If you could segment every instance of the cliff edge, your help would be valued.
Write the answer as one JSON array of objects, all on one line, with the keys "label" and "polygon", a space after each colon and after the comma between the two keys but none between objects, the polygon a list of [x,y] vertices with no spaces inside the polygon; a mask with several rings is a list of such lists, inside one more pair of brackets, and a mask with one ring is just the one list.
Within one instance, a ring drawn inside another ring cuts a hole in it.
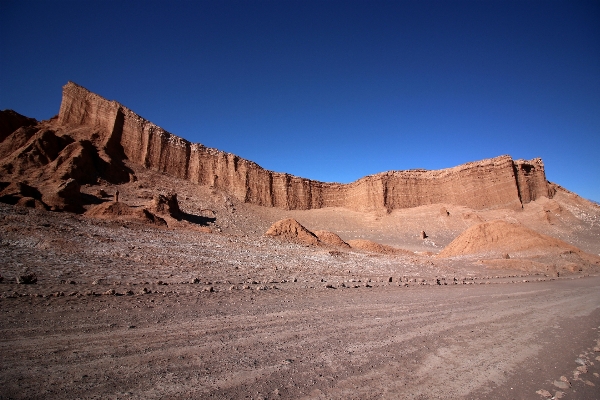
[{"label": "cliff edge", "polygon": [[546,180],[543,162],[538,158],[531,160],[514,160],[507,155],[465,164],[452,168],[434,171],[421,170],[391,171],[368,176],[348,184],[326,183],[266,170],[255,163],[232,154],[189,142],[170,133],[141,117],[116,101],[109,101],[72,82],[68,82],[63,88],[63,97],[58,116],[53,123],[57,132],[93,142],[104,159],[125,159],[150,169],[200,184],[214,187],[231,194],[241,201],[262,206],[303,210],[327,207],[342,207],[358,211],[392,210],[436,203],[449,203],[477,209],[502,208],[517,208],[542,196],[552,197],[552,191]]}]

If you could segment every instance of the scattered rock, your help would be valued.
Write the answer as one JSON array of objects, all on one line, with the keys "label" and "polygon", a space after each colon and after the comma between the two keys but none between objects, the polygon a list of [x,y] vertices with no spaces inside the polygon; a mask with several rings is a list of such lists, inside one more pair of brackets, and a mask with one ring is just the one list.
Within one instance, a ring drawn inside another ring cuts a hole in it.
[{"label": "scattered rock", "polygon": [[552,398],[552,394],[546,390],[542,389],[539,390],[535,392],[543,397],[548,398]]},{"label": "scattered rock", "polygon": [[554,380],[553,385],[561,389],[568,389],[570,388],[570,384],[561,380],[561,381]]},{"label": "scattered rock", "polygon": [[21,275],[17,276],[16,280],[17,284],[36,284],[38,279],[36,274],[34,273],[26,273]]}]

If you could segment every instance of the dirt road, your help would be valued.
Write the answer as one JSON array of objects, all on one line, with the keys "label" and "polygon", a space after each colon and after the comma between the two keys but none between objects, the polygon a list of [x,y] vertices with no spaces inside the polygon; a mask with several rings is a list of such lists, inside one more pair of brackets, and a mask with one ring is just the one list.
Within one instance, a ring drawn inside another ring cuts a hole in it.
[{"label": "dirt road", "polygon": [[[406,288],[395,286],[348,289],[312,289],[294,288],[264,291],[180,292],[123,296],[21,297],[0,299],[0,398],[408,398],[544,398],[535,392],[544,389],[553,395],[560,390],[566,398],[598,398],[600,362],[592,349],[600,338],[600,277],[514,284]],[[574,372],[583,360],[587,371],[574,380]],[[557,387],[563,375],[572,386],[563,390]]]}]

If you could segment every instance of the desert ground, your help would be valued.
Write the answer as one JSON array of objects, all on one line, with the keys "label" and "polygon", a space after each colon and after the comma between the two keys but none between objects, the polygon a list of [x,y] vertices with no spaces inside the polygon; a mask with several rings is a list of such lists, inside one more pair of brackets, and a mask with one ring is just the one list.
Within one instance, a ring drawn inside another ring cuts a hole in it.
[{"label": "desert ground", "polygon": [[[120,199],[133,207],[147,203],[155,192],[178,190],[182,213],[196,216],[188,221],[169,220],[171,226],[42,210],[0,203],[2,281],[0,285],[1,337],[0,398],[7,398],[408,398],[527,399],[538,398],[595,399],[600,391],[600,273],[594,268],[556,270],[557,263],[542,256],[483,259],[481,255],[444,258],[435,256],[474,219],[514,218],[591,251],[597,250],[599,228],[595,209],[566,192],[528,205],[522,211],[476,211],[445,205],[451,215],[439,216],[440,204],[386,214],[365,214],[339,209],[296,211],[258,207],[238,202],[226,194],[139,169],[140,182],[102,186],[110,203],[112,193],[119,189]],[[335,229],[344,240],[366,239],[405,250],[391,254],[357,249],[297,243],[263,234],[274,221],[292,217],[313,229]],[[36,284],[16,284],[16,277],[25,272],[36,274]],[[549,222],[544,207],[556,207]],[[82,187],[82,192],[99,190],[97,185]],[[425,240],[419,236],[421,229],[429,233]]]},{"label": "desert ground", "polygon": [[514,160],[507,155],[437,171],[391,171],[368,176],[348,184],[324,183],[264,169],[251,161],[178,138],[122,106],[70,82],[65,85],[59,115],[47,121],[37,121],[7,109],[0,114],[0,399],[116,399],[121,398],[206,399],[600,399],[600,206],[546,180],[543,160]]}]

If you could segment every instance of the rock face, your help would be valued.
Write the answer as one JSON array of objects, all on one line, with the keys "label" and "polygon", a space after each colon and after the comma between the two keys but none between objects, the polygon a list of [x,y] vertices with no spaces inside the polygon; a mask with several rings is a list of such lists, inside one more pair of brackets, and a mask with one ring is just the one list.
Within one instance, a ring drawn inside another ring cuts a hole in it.
[{"label": "rock face", "polygon": [[[57,152],[78,155],[77,160],[71,157],[66,167],[52,165],[52,169],[62,176],[91,181],[99,176],[114,182],[127,181],[130,177],[120,161],[126,158],[139,165],[202,185],[208,185],[224,191],[245,202],[263,206],[303,210],[327,207],[342,207],[358,211],[388,211],[430,204],[447,203],[478,209],[501,208],[517,208],[541,196],[552,197],[553,193],[545,178],[544,165],[540,159],[514,161],[510,156],[501,156],[438,171],[417,170],[385,172],[365,177],[349,184],[325,183],[266,170],[255,163],[231,154],[190,142],[169,133],[116,102],[107,100],[70,81],[63,88],[63,97],[58,118],[51,123],[59,138],[51,132],[33,142],[27,127],[22,125],[18,135],[8,137],[9,143],[21,144],[28,140],[32,147],[22,159],[12,153],[10,157],[17,158],[5,165],[6,172],[26,168],[33,152],[41,158],[38,164],[49,164],[58,157]],[[53,145],[51,156],[39,150],[42,139]],[[72,144],[60,141],[70,135]],[[74,172],[84,174],[80,179],[73,177]],[[6,154],[11,152],[0,146],[0,153]],[[90,176],[85,176],[84,171],[94,171]]]}]

